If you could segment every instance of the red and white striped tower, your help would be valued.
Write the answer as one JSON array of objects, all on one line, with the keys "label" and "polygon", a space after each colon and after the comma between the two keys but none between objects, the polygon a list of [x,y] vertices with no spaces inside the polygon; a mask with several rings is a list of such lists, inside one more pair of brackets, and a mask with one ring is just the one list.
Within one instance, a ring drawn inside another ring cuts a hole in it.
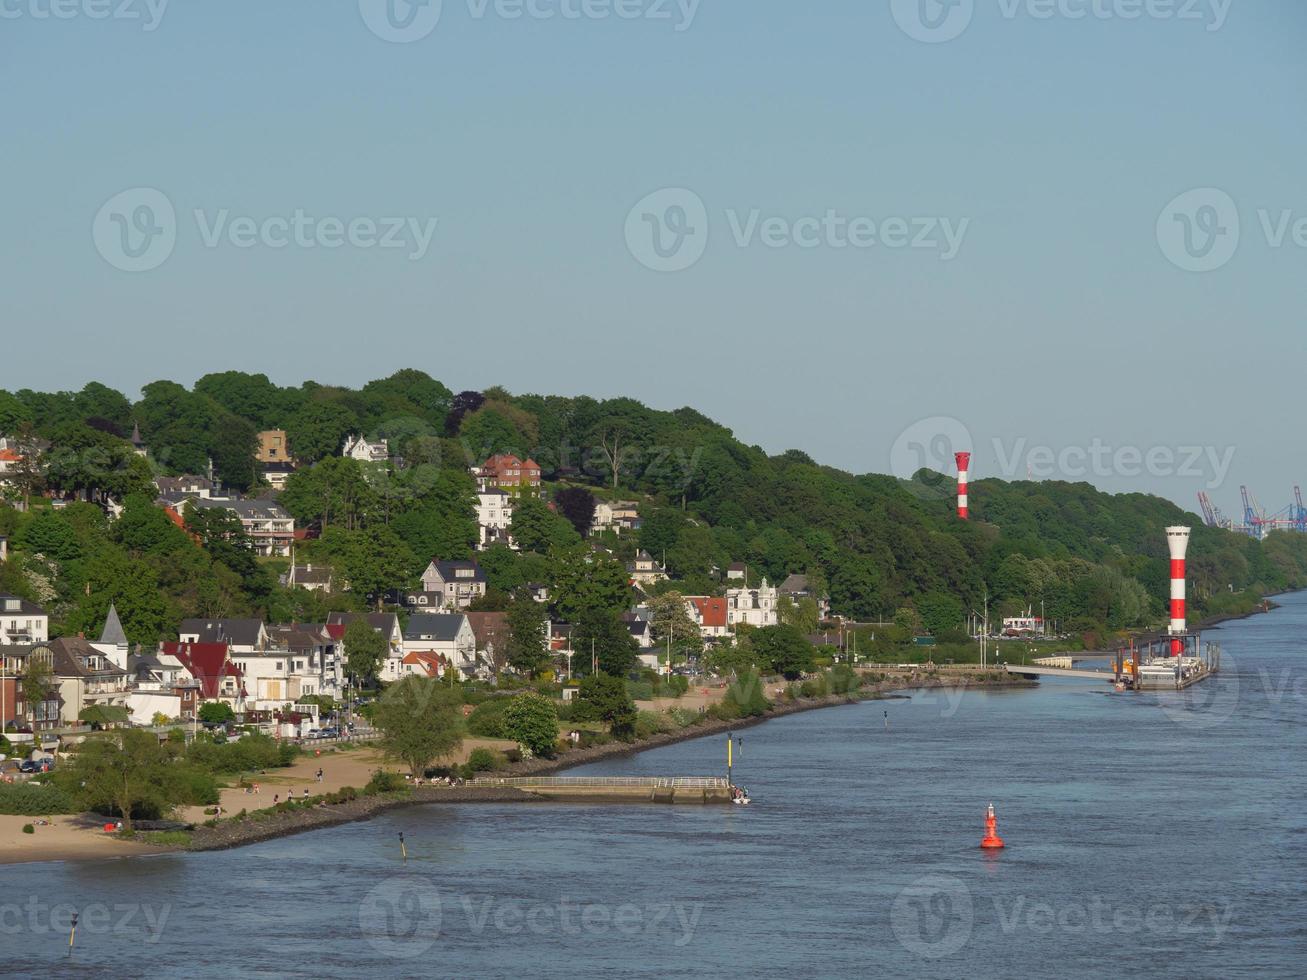
[{"label": "red and white striped tower", "polygon": [[958,470],[958,517],[963,520],[968,520],[968,488],[967,490],[969,464],[971,456],[971,452],[956,452],[955,457]]},{"label": "red and white striped tower", "polygon": [[1170,614],[1171,654],[1179,657],[1183,652],[1184,644],[1182,637],[1186,630],[1186,572],[1185,563],[1191,528],[1183,526],[1166,527],[1171,567]]}]

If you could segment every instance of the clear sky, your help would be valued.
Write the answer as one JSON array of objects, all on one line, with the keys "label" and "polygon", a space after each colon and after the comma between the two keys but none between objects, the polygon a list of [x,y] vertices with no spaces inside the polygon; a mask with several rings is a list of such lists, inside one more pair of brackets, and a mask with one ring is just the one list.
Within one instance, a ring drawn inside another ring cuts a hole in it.
[{"label": "clear sky", "polygon": [[974,443],[973,476],[1082,476],[1107,489],[1156,491],[1190,506],[1202,486],[1230,513],[1246,481],[1274,511],[1307,476],[1302,383],[1307,274],[1307,149],[1307,5],[1297,0],[852,0],[446,0],[419,7],[389,0],[0,0],[4,132],[0,387],[75,388],[96,378],[136,396],[143,382],[234,369],[353,385],[413,365],[458,388],[633,396],[661,409],[691,404],[772,452],[799,447],[823,463],[886,472],[939,456],[942,435]]}]

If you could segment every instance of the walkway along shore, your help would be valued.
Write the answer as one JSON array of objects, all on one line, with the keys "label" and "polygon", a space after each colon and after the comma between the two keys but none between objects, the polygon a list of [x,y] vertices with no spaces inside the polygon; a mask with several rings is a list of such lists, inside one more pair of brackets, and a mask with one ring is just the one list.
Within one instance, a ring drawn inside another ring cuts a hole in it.
[{"label": "walkway along shore", "polygon": [[[466,786],[456,787],[423,787],[408,788],[403,793],[361,797],[352,802],[264,814],[258,818],[224,819],[214,826],[196,827],[188,850],[204,851],[228,849],[351,822],[362,821],[396,808],[438,804],[527,803],[546,806],[557,806],[533,794],[511,788]],[[710,719],[674,732],[657,734],[632,743],[615,742],[567,752],[558,758],[524,760],[494,774],[502,776],[548,775],[611,758],[623,757],[668,745],[742,729],[801,712],[877,699],[906,691],[945,688],[1030,688],[1038,685],[1009,676],[969,677],[941,677],[937,674],[905,682],[899,679],[860,689],[856,697],[837,695],[779,703],[762,716],[729,720]]]}]

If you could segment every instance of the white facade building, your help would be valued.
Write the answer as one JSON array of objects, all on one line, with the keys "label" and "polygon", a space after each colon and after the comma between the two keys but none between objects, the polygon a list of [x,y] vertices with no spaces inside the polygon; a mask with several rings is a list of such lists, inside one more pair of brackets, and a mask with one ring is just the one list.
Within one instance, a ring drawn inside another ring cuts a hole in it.
[{"label": "white facade building", "polygon": [[776,587],[770,586],[765,577],[758,588],[731,588],[726,590],[727,612],[728,623],[733,626],[743,624],[761,627],[778,625],[777,606],[779,591]]}]

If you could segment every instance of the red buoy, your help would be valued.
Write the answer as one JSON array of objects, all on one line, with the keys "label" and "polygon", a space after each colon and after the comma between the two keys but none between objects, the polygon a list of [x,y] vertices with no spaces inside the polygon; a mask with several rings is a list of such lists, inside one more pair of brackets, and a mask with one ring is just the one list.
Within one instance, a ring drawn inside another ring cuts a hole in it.
[{"label": "red buoy", "polygon": [[980,846],[987,849],[997,849],[1005,847],[1004,841],[996,833],[996,817],[992,802],[988,807],[985,823],[985,834]]}]

